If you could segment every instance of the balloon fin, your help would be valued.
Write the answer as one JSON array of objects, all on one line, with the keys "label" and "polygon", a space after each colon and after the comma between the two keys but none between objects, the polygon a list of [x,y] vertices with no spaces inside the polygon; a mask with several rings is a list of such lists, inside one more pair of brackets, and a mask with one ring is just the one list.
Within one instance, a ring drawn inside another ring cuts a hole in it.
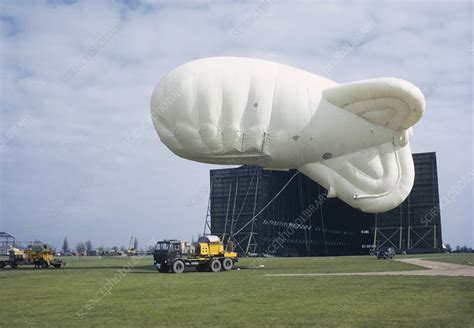
[{"label": "balloon fin", "polygon": [[302,173],[318,183],[328,190],[328,197],[337,197],[353,207],[369,213],[376,213],[388,211],[400,205],[409,194],[414,182],[414,166],[409,144],[398,146],[390,142],[385,144],[343,156],[305,165],[297,169]]},{"label": "balloon fin", "polygon": [[349,111],[369,121],[378,125],[384,126],[394,131],[402,132],[412,126],[422,117],[425,107],[425,103],[424,96],[418,88],[409,82],[400,79],[392,78],[382,78],[378,79],[363,80],[329,87],[323,90],[323,97],[329,102],[339,107]]}]

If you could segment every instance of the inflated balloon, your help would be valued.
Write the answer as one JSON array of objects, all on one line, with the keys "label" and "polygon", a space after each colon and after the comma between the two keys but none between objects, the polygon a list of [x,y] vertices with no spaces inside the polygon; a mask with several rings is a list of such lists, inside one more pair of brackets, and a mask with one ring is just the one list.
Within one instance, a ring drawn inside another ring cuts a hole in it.
[{"label": "inflated balloon", "polygon": [[272,170],[286,170],[295,168],[327,189],[329,197],[337,197],[352,206],[366,212],[383,212],[398,206],[410,193],[414,180],[414,166],[409,143],[413,126],[423,115],[425,104],[424,97],[418,88],[406,81],[393,78],[381,78],[341,84],[302,70],[281,64],[250,58],[220,57],[198,60],[179,66],[164,77],[154,90],[151,101],[151,109],[154,126],[164,144],[177,155],[194,161],[218,164],[255,164]]}]

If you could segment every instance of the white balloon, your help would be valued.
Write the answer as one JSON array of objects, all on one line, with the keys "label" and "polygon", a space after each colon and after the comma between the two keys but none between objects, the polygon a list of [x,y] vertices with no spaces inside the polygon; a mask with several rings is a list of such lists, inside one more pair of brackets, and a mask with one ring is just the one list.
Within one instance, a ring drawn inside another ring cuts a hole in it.
[{"label": "white balloon", "polygon": [[296,169],[328,189],[328,197],[338,197],[350,205],[363,211],[375,213],[390,210],[401,204],[410,192],[414,181],[414,167],[409,143],[412,127],[423,115],[425,104],[424,98],[419,89],[409,82],[394,78],[381,78],[340,84],[317,75],[285,65],[257,59],[228,57],[198,59],[178,67],[166,75],[155,88],[151,100],[151,109],[154,126],[162,142],[176,155],[195,161],[217,164],[256,164],[268,169],[284,170]]}]

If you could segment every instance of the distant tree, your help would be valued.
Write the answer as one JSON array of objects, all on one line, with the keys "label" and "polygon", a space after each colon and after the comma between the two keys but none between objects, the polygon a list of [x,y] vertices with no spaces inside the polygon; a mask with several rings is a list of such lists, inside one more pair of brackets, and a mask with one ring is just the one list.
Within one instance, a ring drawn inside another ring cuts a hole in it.
[{"label": "distant tree", "polygon": [[460,252],[463,253],[468,253],[472,251],[473,250],[469,247],[465,245],[461,247],[460,248]]},{"label": "distant tree", "polygon": [[133,246],[135,250],[138,250],[138,239],[135,237],[134,239]]},{"label": "distant tree", "polygon": [[457,245],[455,249],[455,252],[458,253],[460,252],[461,248],[461,246]]},{"label": "distant tree", "polygon": [[65,236],[63,243],[62,250],[64,253],[68,253],[69,251],[69,247],[68,242],[66,237]]},{"label": "distant tree", "polygon": [[79,255],[84,254],[85,250],[86,252],[86,247],[85,243],[81,242],[77,243],[75,250],[76,248],[76,253]]},{"label": "distant tree", "polygon": [[451,245],[450,244],[446,244],[445,247],[447,252],[451,252],[452,250]]},{"label": "distant tree", "polygon": [[121,245],[123,246],[120,246],[120,251],[125,252],[127,249],[126,250],[125,246]]},{"label": "distant tree", "polygon": [[88,239],[85,243],[86,251],[88,252],[92,251],[93,247],[92,242],[89,240]]},{"label": "distant tree", "polygon": [[40,240],[34,240],[33,243],[34,244],[42,243],[42,241]]}]

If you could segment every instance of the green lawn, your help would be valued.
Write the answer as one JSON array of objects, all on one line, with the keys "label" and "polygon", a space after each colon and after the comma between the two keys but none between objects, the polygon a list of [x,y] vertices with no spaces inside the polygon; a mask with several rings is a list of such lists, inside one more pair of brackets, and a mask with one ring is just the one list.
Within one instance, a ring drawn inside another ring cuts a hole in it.
[{"label": "green lawn", "polygon": [[[354,257],[242,259],[239,263],[240,271],[213,273],[186,272],[180,275],[157,273],[151,264],[152,258],[141,258],[137,263],[135,258],[66,258],[67,266],[60,269],[37,270],[25,267],[14,270],[7,268],[0,271],[0,327],[45,326],[124,326],[242,326],[274,326],[378,327],[382,326],[403,327],[472,327],[473,321],[474,278],[463,277],[351,276],[320,276],[268,277],[262,275],[270,273],[299,273],[352,272],[421,269],[415,266],[388,260],[377,260],[372,257]],[[129,270],[122,270],[128,263],[133,267]]]}]

